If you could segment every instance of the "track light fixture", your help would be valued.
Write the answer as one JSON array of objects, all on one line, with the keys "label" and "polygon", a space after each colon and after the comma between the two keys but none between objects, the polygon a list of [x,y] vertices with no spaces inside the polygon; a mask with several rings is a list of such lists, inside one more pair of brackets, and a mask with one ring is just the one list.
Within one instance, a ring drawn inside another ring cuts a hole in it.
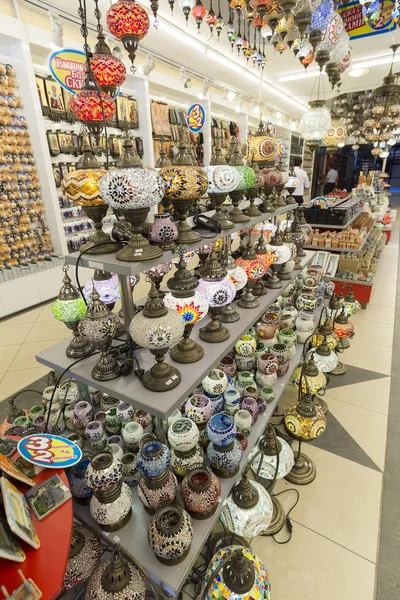
[{"label": "track light fixture", "polygon": [[140,69],[143,74],[143,75],[148,76],[151,72],[151,71],[155,69],[155,64],[154,60],[152,56],[148,54],[146,58],[146,62],[140,67]]},{"label": "track light fixture", "polygon": [[227,100],[231,102],[235,99],[236,95],[232,90],[229,90],[227,93]]},{"label": "track light fixture", "polygon": [[206,80],[204,80],[203,86],[202,90],[198,93],[198,99],[200,100],[204,100],[208,92],[209,88],[209,82]]},{"label": "track light fixture", "polygon": [[234,110],[235,110],[236,113],[240,113],[242,109],[243,104],[243,100],[242,96],[239,96],[237,103]]},{"label": "track light fixture", "polygon": [[189,77],[184,69],[181,69],[180,72],[180,79],[185,89],[190,89],[192,86],[192,81],[190,77]]},{"label": "track light fixture", "polygon": [[50,42],[50,47],[54,50],[58,50],[64,47],[63,35],[63,27],[60,21],[58,14],[48,11],[48,13],[52,27],[52,36]]}]

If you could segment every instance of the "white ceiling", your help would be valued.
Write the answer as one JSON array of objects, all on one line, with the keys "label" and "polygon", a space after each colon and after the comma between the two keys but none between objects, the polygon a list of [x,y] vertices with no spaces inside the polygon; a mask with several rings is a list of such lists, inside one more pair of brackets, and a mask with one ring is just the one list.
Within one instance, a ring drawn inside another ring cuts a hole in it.
[{"label": "white ceiling", "polygon": [[[270,89],[259,85],[254,78],[262,76],[260,70],[252,65],[251,59],[248,64],[243,56],[239,57],[235,48],[232,54],[226,32],[222,31],[219,43],[215,32],[212,38],[208,27],[204,21],[199,35],[194,19],[190,16],[188,27],[177,0],[172,17],[166,0],[162,0],[159,11],[160,25],[157,29],[152,25],[148,34],[141,43],[139,47],[215,81],[222,85],[231,86],[255,98],[261,98],[276,108],[295,118],[301,116],[302,112],[297,103],[307,104],[316,81],[314,74],[319,69],[314,63],[306,70],[290,50],[285,51],[281,56],[270,44],[266,48],[267,63],[263,75],[263,81],[271,85]],[[396,31],[352,41],[353,55],[353,63],[390,55],[390,45],[396,42],[400,44],[400,31]],[[373,88],[379,85],[389,69],[389,65],[372,66],[369,74],[360,78],[351,78],[346,72],[342,76],[341,93]],[[77,16],[78,0],[52,0],[51,9]],[[103,15],[103,25],[105,25],[105,14],[110,4],[110,0],[99,0],[99,5]],[[87,0],[88,21],[94,23],[93,13],[94,5],[93,0]],[[327,99],[332,96],[330,85],[325,75],[322,79]],[[228,5],[226,0],[221,0],[223,17],[227,23]],[[280,78],[296,74],[300,79],[290,81],[280,82]],[[148,9],[150,5],[149,0],[143,0],[142,4]],[[218,0],[214,0],[214,11],[218,13]],[[204,7],[209,8],[209,0],[203,0]],[[216,52],[222,60],[223,64],[214,58]],[[398,68],[400,72],[400,50]],[[150,83],[152,78],[151,73],[149,77]]]}]

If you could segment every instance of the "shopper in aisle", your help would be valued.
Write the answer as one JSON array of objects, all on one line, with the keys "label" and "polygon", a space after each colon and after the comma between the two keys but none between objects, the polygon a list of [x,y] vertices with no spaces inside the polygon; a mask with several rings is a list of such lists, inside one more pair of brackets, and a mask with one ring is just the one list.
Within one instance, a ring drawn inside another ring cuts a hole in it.
[{"label": "shopper in aisle", "polygon": [[296,201],[298,205],[302,205],[304,201],[303,195],[308,195],[309,191],[310,185],[307,173],[302,168],[302,161],[301,157],[294,157],[294,170],[299,181],[299,183],[293,193],[293,196]]},{"label": "shopper in aisle", "polygon": [[334,166],[331,166],[326,176],[324,183],[324,194],[325,196],[331,192],[337,187],[338,183],[338,171],[333,167],[336,165],[332,165]]}]

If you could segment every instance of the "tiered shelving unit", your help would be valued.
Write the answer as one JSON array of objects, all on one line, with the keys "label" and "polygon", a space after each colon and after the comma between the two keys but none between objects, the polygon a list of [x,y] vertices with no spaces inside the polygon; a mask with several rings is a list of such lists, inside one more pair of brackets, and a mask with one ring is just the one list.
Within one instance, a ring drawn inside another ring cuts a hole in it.
[{"label": "tiered shelving unit", "polygon": [[[240,315],[240,321],[229,324],[230,338],[222,343],[211,344],[201,341],[205,349],[205,357],[194,364],[179,364],[182,380],[175,389],[157,394],[145,389],[134,374],[107,382],[98,382],[92,378],[91,371],[95,358],[89,357],[68,369],[70,362],[65,353],[68,339],[37,355],[37,361],[58,371],[65,371],[79,382],[89,385],[148,412],[156,418],[156,428],[158,432],[164,431],[164,421],[176,408],[180,407],[190,392],[194,389],[251,325],[260,318],[267,308],[296,278],[298,272],[294,272],[290,281],[282,281],[282,288],[268,291],[268,295],[260,297],[260,307],[248,310],[235,306]],[[156,559],[148,543],[147,530],[150,518],[137,497],[137,490],[133,490],[133,514],[129,523],[115,534],[104,533],[90,516],[89,507],[74,505],[75,516],[98,534],[113,544],[119,543],[132,558],[140,563],[154,583],[160,586],[164,593],[171,597],[177,597],[185,579],[217,521],[224,502],[241,473],[234,477],[221,481],[222,491],[221,503],[216,513],[206,521],[193,521],[194,535],[189,556],[177,567],[165,566]],[[165,252],[160,260],[129,264],[118,261],[113,254],[103,255],[83,256],[80,262],[84,267],[110,270],[118,274],[121,284],[125,323],[129,323],[131,317],[132,299],[128,277],[170,259],[171,252]],[[275,385],[275,398],[255,424],[248,439],[248,445],[241,462],[240,471],[245,467],[247,456],[263,432],[301,355],[302,345],[298,344],[295,356],[291,359],[289,371]],[[149,350],[141,349],[136,353],[141,366],[147,370],[155,361]],[[315,253],[308,250],[302,261],[303,266],[312,263]],[[296,207],[288,206],[266,215],[270,218],[287,212]],[[243,228],[241,224],[230,230],[224,231],[215,238],[225,237]],[[67,255],[66,260],[71,265],[77,265],[79,253]],[[191,337],[196,341],[200,341],[199,334],[200,324],[195,324]],[[263,217],[257,217],[246,223],[246,228],[262,221]],[[198,248],[202,242],[193,245],[191,249]],[[209,317],[200,322],[203,327]]]}]

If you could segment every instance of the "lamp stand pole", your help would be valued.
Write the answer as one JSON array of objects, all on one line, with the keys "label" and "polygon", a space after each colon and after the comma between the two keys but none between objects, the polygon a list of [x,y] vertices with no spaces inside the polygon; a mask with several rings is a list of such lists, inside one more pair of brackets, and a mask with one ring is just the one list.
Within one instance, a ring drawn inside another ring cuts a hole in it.
[{"label": "lamp stand pole", "polygon": [[294,465],[292,469],[285,477],[286,480],[296,485],[306,485],[312,482],[316,477],[316,467],[314,462],[307,456],[301,452],[302,441],[300,438],[298,441],[298,451],[295,457],[295,461]]}]

